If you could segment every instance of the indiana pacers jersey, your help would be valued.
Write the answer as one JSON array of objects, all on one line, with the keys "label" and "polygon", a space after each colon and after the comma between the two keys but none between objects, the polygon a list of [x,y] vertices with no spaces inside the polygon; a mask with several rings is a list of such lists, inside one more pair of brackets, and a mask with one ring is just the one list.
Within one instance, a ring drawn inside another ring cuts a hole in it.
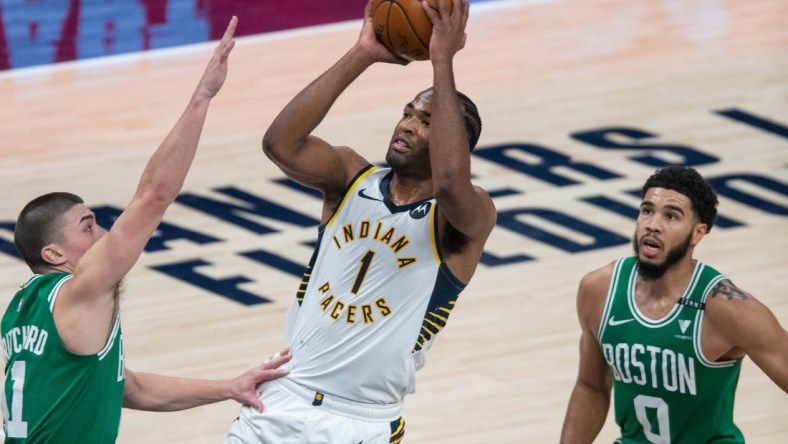
[{"label": "indiana pacers jersey", "polygon": [[743,435],[733,422],[734,395],[740,372],[741,360],[710,362],[702,353],[700,341],[706,299],[715,285],[727,277],[698,261],[686,292],[673,309],[661,319],[653,320],[644,316],[638,308],[635,299],[635,284],[638,271],[635,257],[627,257],[616,262],[599,330],[598,337],[604,356],[613,373],[614,383],[615,417],[622,433],[619,442],[682,443],[744,443]]},{"label": "indiana pacers jersey", "polygon": [[64,273],[53,273],[44,275],[35,275],[16,293],[3,317],[1,325],[3,351],[6,362],[4,388],[2,399],[3,424],[7,443],[114,443],[118,433],[125,377],[120,323],[117,317],[105,347],[96,355],[76,355],[66,350],[56,329],[52,313],[60,287],[73,275]]},{"label": "indiana pacers jersey", "polygon": [[386,197],[391,170],[368,166],[353,179],[334,215],[319,229],[319,241],[288,317],[286,330],[293,357],[286,367],[291,370],[289,379],[307,387],[358,402],[385,404],[401,402],[405,394],[415,391],[414,373],[424,365],[424,353],[447,321],[458,295],[465,286],[448,269],[442,259],[436,236],[436,201],[430,199],[402,206],[395,205]]}]

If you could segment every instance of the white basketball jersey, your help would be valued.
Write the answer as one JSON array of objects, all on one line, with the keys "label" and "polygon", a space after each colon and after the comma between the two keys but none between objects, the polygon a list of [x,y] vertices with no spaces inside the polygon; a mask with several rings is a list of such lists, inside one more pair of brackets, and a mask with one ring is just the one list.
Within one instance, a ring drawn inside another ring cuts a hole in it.
[{"label": "white basketball jersey", "polygon": [[395,205],[386,197],[391,170],[370,166],[360,172],[351,183],[335,213],[320,230],[319,241],[295,301],[288,314],[287,333],[293,357],[285,367],[291,370],[289,379],[319,391],[359,402],[384,404],[401,402],[406,394],[415,391],[415,372],[424,365],[424,353],[446,322],[460,292],[466,286],[450,272],[442,260],[436,236],[436,203],[434,198],[402,206]]}]

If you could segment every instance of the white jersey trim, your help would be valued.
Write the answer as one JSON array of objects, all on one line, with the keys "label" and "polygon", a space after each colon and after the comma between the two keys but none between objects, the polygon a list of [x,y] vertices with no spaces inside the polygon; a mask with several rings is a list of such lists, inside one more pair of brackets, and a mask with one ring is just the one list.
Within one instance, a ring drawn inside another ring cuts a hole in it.
[{"label": "white jersey trim", "polygon": [[49,309],[52,314],[52,312],[60,289],[64,283],[73,277],[73,274],[68,274],[61,279],[53,288],[50,293],[47,300],[49,301]]},{"label": "white jersey trim", "polygon": [[[627,293],[627,297],[631,313],[636,320],[642,325],[649,328],[661,328],[671,323],[678,317],[684,305],[676,304],[666,315],[659,319],[652,320],[642,313],[637,305],[635,294],[636,279],[638,274],[638,268],[637,263],[633,268],[629,281]],[[694,269],[689,283],[680,299],[686,298],[693,293],[702,273],[704,266],[701,262],[697,262]]]},{"label": "white jersey trim", "polygon": [[[98,360],[103,360],[111,349],[120,328],[120,320],[119,315],[116,315],[115,321],[113,325],[113,328],[107,341],[102,349],[97,354]],[[63,284],[72,278],[73,278],[73,274],[67,274],[53,287],[47,299],[49,302],[49,307],[50,313],[53,313],[54,306],[60,290]],[[28,283],[28,284],[39,277],[42,275],[35,275]]]},{"label": "white jersey trim", "polygon": [[[701,338],[702,326],[705,310],[698,310],[694,327],[693,336],[694,336],[693,341],[696,354],[703,366],[714,368],[732,367],[737,361],[736,359],[716,362],[710,360],[702,353]],[[705,304],[709,294],[718,283],[729,278],[720,274],[710,281],[705,289],[700,301],[700,302]]]},{"label": "white jersey trim", "polygon": [[115,339],[119,331],[120,327],[120,318],[117,314],[115,320],[113,327],[113,329],[109,337],[107,342],[104,347],[97,355],[99,360],[103,360],[108,354],[111,349]]}]

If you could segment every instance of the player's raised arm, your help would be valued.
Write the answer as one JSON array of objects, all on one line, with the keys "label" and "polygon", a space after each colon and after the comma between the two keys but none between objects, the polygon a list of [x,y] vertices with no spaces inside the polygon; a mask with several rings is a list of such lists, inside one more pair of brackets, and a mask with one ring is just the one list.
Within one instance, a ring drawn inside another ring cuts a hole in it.
[{"label": "player's raised arm", "polygon": [[328,194],[342,191],[351,177],[369,163],[350,149],[335,150],[331,144],[311,134],[324,118],[340,94],[361,74],[371,65],[377,62],[407,63],[392,54],[377,40],[373,29],[371,13],[372,0],[365,7],[363,26],[358,40],[350,50],[328,70],[305,88],[288,103],[267,130],[263,139],[263,150],[289,177],[307,186],[320,190]]},{"label": "player's raised arm", "polygon": [[[118,284],[136,262],[149,238],[161,220],[166,209],[173,202],[181,188],[195,153],[211,99],[218,93],[226,78],[228,56],[234,45],[233,35],[238,21],[233,16],[226,30],[185,110],[173,128],[152,156],[144,171],[132,200],[113,225],[112,229],[85,252],[76,264],[62,264],[67,268],[73,267],[74,278],[67,282],[61,290],[54,314],[60,332],[70,350],[79,353],[94,353],[104,344],[116,307],[114,295]],[[103,322],[84,322],[99,319]]]},{"label": "player's raised arm", "polygon": [[473,274],[485,243],[495,224],[497,213],[491,198],[485,191],[471,184],[471,163],[470,152],[475,146],[481,131],[481,120],[474,104],[465,96],[458,93],[454,78],[454,57],[465,45],[465,29],[468,19],[468,2],[464,0],[438,0],[438,12],[424,4],[424,9],[434,25],[430,44],[430,58],[433,68],[432,109],[429,118],[429,153],[433,192],[442,217],[439,221],[441,232],[459,231],[466,240],[466,254],[447,257],[451,270],[461,279],[468,280]]},{"label": "player's raised arm", "polygon": [[491,199],[487,193],[471,183],[470,151],[475,144],[481,129],[481,121],[467,108],[471,105],[462,105],[456,88],[453,67],[454,55],[464,47],[466,38],[465,29],[468,20],[469,6],[467,0],[438,0],[438,12],[425,5],[424,8],[434,25],[430,46],[431,61],[433,66],[433,91],[429,143],[434,194],[441,212],[452,227],[479,244],[483,244],[495,225],[496,211]]}]

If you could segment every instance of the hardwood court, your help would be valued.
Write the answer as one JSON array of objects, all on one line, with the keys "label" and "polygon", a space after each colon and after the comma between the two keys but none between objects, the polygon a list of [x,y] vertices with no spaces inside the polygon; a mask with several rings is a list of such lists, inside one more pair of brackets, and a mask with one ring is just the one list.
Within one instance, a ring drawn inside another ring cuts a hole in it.
[{"label": "hardwood court", "polygon": [[[651,155],[666,162],[691,161],[726,190],[719,209],[730,225],[716,227],[695,252],[698,258],[716,267],[769,306],[786,327],[788,323],[788,219],[788,130],[788,46],[787,7],[783,1],[531,1],[512,1],[474,5],[468,27],[468,45],[456,59],[457,85],[478,103],[485,127],[473,164],[476,184],[495,192],[500,224],[490,238],[485,262],[462,297],[418,377],[418,392],[407,399],[407,443],[556,443],[576,373],[579,330],[574,313],[575,288],[582,274],[630,252],[628,241],[635,223],[610,202],[632,207],[639,201],[626,192],[638,188],[655,167],[636,157]],[[301,279],[280,269],[283,263],[306,264],[316,227],[238,211],[246,225],[176,202],[164,222],[204,237],[168,241],[164,250],[148,251],[128,277],[122,308],[127,364],[134,370],[204,378],[233,377],[284,346],[284,315]],[[0,179],[5,191],[0,204],[0,241],[12,239],[9,227],[26,201],[54,189],[74,192],[109,212],[127,204],[146,160],[180,114],[213,48],[212,44],[0,74]],[[251,208],[250,195],[314,219],[320,215],[320,200],[275,181],[285,177],[261,154],[260,139],[268,124],[287,101],[349,48],[358,34],[359,22],[239,40],[233,53],[228,81],[212,106],[195,163],[183,194]],[[403,105],[432,82],[428,63],[407,66],[375,66],[348,89],[316,132],[328,141],[355,147],[369,159],[380,162]],[[220,443],[239,407],[227,402],[178,413],[123,412],[119,443]],[[788,397],[747,359],[737,393],[736,418],[749,443],[788,443]],[[205,262],[193,272],[207,280],[246,279],[226,285],[271,302],[247,306],[163,272],[197,259]],[[0,253],[0,302],[4,306],[29,273],[23,262]],[[572,167],[536,168],[548,154],[558,164],[561,155],[596,169]],[[617,433],[610,417],[597,442],[611,442]],[[266,264],[260,249],[282,259],[279,266]],[[549,243],[534,238],[539,229],[557,238]],[[229,187],[248,196],[228,195]]]}]

